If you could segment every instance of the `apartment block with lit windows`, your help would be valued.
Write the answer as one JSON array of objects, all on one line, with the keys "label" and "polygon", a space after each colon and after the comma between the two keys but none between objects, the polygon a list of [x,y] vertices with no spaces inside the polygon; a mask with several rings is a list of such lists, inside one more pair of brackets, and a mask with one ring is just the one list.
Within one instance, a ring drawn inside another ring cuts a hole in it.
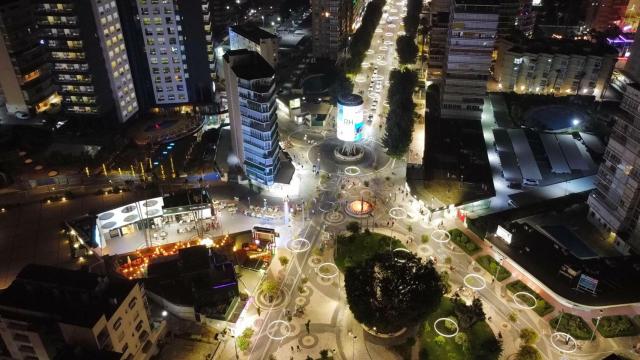
[{"label": "apartment block with lit windows", "polygon": [[281,151],[279,145],[275,83],[275,72],[269,63],[257,52],[242,49],[228,51],[224,56],[224,73],[227,84],[227,94],[228,98],[232,148],[248,177],[260,185],[267,187],[272,185],[277,181],[276,177],[280,167],[280,161]]},{"label": "apartment block with lit windows", "polygon": [[104,115],[115,109],[119,122],[124,122],[137,112],[138,106],[117,7],[115,0],[33,0],[40,37],[47,48],[51,58],[56,83],[58,84],[64,110],[68,113],[79,115]]},{"label": "apartment block with lit windows", "polygon": [[604,160],[599,169],[596,182],[596,188],[588,198],[589,209],[588,219],[607,235],[608,239],[623,253],[627,253],[631,250],[640,253],[640,85],[636,83],[627,85],[620,107],[626,113],[617,118],[604,154]]},{"label": "apartment block with lit windows", "polygon": [[66,347],[79,348],[94,354],[93,358],[115,358],[125,360],[147,360],[158,353],[157,345],[167,331],[165,321],[153,322],[149,320],[149,308],[145,291],[141,283],[120,278],[112,278],[82,271],[31,264],[22,269],[9,287],[0,293],[0,338],[13,359],[40,359],[69,358],[63,355]]},{"label": "apartment block with lit windows", "polygon": [[22,113],[24,117],[45,111],[53,104],[59,104],[60,100],[53,82],[53,76],[46,49],[39,41],[36,31],[36,21],[32,6],[26,6],[24,0],[8,0],[0,3],[0,89],[2,98],[8,114]]},{"label": "apartment block with lit windows", "polygon": [[592,95],[599,99],[606,88],[617,61],[618,52],[615,48],[607,44],[598,44],[583,40],[561,39],[555,39],[533,40],[516,35],[498,39],[497,44],[497,56],[494,71],[494,75],[498,83],[498,87],[503,91],[514,91],[518,93],[531,93],[565,95]]},{"label": "apartment block with lit windows", "polygon": [[446,118],[480,120],[483,108],[487,83],[490,73],[493,49],[497,31],[499,0],[452,0],[450,9],[449,22],[443,67],[443,82],[441,94],[441,117]]},{"label": "apartment block with lit windows", "polygon": [[213,80],[215,72],[215,64],[211,10],[209,0],[137,0],[138,10],[150,77],[156,105],[206,104],[213,102]]},{"label": "apartment block with lit windows", "polygon": [[351,12],[350,8],[351,4],[351,0],[311,0],[312,22],[312,40],[313,55],[317,57],[333,59],[337,59],[342,51],[348,43],[348,37],[351,33]]}]

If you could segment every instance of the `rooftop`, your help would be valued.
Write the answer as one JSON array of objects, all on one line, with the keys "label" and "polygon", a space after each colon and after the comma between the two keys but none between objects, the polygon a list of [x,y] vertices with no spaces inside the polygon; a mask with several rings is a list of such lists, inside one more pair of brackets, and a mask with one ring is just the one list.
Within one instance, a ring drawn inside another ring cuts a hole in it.
[{"label": "rooftop", "polygon": [[176,192],[166,195],[162,198],[163,204],[163,209],[168,209],[180,207],[186,207],[198,204],[210,204],[210,199],[209,195],[207,191],[201,188],[197,188],[195,189],[190,189]]},{"label": "rooftop", "polygon": [[278,37],[274,34],[267,31],[257,26],[249,24],[243,24],[239,25],[234,25],[229,27],[229,31],[241,35],[241,36],[250,40],[255,43],[259,43],[261,39],[277,39]]},{"label": "rooftop", "polygon": [[549,38],[529,39],[517,34],[511,34],[505,40],[513,44],[509,51],[518,52],[557,54],[575,55],[590,56],[588,55],[601,56],[607,55],[618,56],[618,51],[613,46],[602,43],[595,43],[585,40],[561,39]]},{"label": "rooftop", "polygon": [[23,268],[9,287],[0,293],[0,314],[6,310],[12,312],[27,311],[41,316],[54,318],[59,322],[86,327],[91,327],[104,315],[109,319],[135,286],[137,282],[116,278],[111,278],[78,270],[71,270],[49,266],[30,264]]},{"label": "rooftop", "polygon": [[261,79],[274,77],[275,73],[274,70],[268,62],[260,55],[256,52],[245,49],[238,50],[231,50],[224,54],[224,61],[231,64],[231,68],[238,78],[249,80]]}]

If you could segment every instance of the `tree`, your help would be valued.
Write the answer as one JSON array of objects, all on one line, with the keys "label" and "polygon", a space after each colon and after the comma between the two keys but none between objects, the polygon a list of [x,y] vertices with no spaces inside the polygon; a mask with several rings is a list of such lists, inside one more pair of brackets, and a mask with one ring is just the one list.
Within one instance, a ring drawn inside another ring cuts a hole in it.
[{"label": "tree", "polygon": [[519,336],[525,345],[533,345],[538,339],[538,333],[534,330],[531,328],[523,328],[520,332]]},{"label": "tree", "polygon": [[360,223],[357,221],[352,221],[347,224],[346,229],[353,234],[357,234],[360,232],[361,228]]},{"label": "tree", "polygon": [[515,323],[516,322],[518,318],[518,314],[515,312],[513,311],[508,314],[508,320]]},{"label": "tree", "polygon": [[278,281],[270,279],[265,279],[261,285],[261,290],[266,296],[270,298],[274,297],[278,294],[280,285]]},{"label": "tree", "polygon": [[254,334],[254,330],[251,328],[245,328],[240,336],[237,337],[236,342],[239,350],[244,351],[248,350],[251,344],[251,338]]},{"label": "tree", "polygon": [[289,258],[287,256],[281,255],[283,256],[278,257],[279,262],[281,265],[281,266],[286,268],[289,262]]},{"label": "tree", "polygon": [[462,330],[470,329],[476,322],[481,321],[485,319],[485,314],[483,308],[482,301],[478,298],[474,298],[471,305],[467,305],[460,297],[457,293],[452,297],[452,301],[454,305],[454,311],[458,320],[458,324]]},{"label": "tree", "polygon": [[325,359],[329,359],[329,350],[327,349],[324,349],[320,350],[320,359],[325,360]]},{"label": "tree", "polygon": [[407,151],[411,143],[413,130],[414,121],[413,114],[415,106],[412,96],[415,87],[417,83],[417,74],[413,71],[406,69],[398,70],[396,69],[391,71],[389,78],[390,84],[388,92],[389,111],[387,115],[385,131],[382,141],[383,146],[387,149],[387,154],[392,157],[401,158]]},{"label": "tree", "polygon": [[380,332],[393,332],[417,324],[427,315],[434,311],[439,304],[444,293],[444,286],[441,278],[436,270],[432,261],[424,263],[415,254],[407,254],[402,262],[396,261],[390,252],[380,252],[360,263],[347,268],[345,276],[345,287],[348,304],[356,320],[371,328],[375,327]]},{"label": "tree", "polygon": [[455,337],[455,340],[456,344],[460,345],[462,349],[465,353],[469,351],[470,345],[470,343],[467,334],[463,332],[459,332]]},{"label": "tree", "polygon": [[534,346],[528,345],[522,345],[516,354],[515,359],[518,360],[542,360],[542,357],[540,353]]},{"label": "tree", "polygon": [[402,35],[397,38],[396,43],[396,49],[398,56],[400,64],[413,64],[416,62],[416,58],[418,54],[419,49],[415,43],[414,38],[410,37],[407,35]]}]

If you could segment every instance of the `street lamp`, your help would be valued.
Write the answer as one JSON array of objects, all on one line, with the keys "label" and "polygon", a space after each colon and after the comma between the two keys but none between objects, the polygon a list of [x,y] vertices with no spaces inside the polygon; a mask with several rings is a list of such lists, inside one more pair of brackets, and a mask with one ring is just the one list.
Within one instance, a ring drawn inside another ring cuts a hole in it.
[{"label": "street lamp", "polygon": [[590,339],[590,343],[594,339],[596,330],[599,325],[599,323],[602,317],[603,311],[601,308],[599,311],[599,316],[596,317],[596,321],[594,331],[593,329],[592,335]]},{"label": "street lamp", "polygon": [[348,334],[352,339],[352,359],[356,358],[355,357],[355,343],[357,339],[357,335],[356,335],[350,330],[349,329]]}]

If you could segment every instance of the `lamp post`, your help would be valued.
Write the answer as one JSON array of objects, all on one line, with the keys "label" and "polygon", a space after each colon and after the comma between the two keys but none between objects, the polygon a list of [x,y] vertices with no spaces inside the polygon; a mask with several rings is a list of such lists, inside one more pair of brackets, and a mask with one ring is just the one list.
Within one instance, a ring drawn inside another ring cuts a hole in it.
[{"label": "lamp post", "polygon": [[356,358],[355,357],[355,343],[357,339],[357,335],[356,335],[350,330],[349,329],[348,334],[352,339],[352,359]]},{"label": "lamp post", "polygon": [[504,259],[503,258],[499,258],[501,259],[499,260],[495,276],[495,279],[498,280],[498,275]]},{"label": "lamp post", "polygon": [[593,340],[595,336],[595,332],[597,331],[597,327],[599,326],[599,323],[602,317],[603,311],[601,308],[599,311],[599,316],[596,317],[596,321],[594,331],[593,329],[592,335],[590,339],[590,342],[593,341]]}]

